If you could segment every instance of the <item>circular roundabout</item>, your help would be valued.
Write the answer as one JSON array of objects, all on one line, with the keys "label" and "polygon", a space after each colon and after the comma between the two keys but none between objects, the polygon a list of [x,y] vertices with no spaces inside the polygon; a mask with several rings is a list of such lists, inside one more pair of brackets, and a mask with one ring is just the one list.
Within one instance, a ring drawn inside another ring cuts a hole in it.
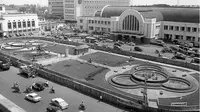
[{"label": "circular roundabout", "polygon": [[172,92],[179,93],[185,93],[194,91],[198,88],[197,87],[193,82],[191,82],[184,78],[177,77],[173,77],[169,75],[167,74],[169,74],[164,68],[154,65],[148,64],[150,65],[144,64],[146,65],[138,65],[132,68],[131,72],[128,74],[119,74],[110,76],[107,81],[108,81],[108,83],[117,88],[122,89],[131,89],[144,88],[145,86],[149,89],[160,89]]}]

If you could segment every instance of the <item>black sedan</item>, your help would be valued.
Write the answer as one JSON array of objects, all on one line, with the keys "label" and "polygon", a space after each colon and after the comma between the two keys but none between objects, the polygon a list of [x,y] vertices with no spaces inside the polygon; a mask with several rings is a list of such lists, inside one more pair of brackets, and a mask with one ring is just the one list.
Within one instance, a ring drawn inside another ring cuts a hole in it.
[{"label": "black sedan", "polygon": [[32,84],[33,89],[38,90],[36,91],[41,91],[45,89],[45,87],[46,83],[41,81],[39,81],[37,82]]}]

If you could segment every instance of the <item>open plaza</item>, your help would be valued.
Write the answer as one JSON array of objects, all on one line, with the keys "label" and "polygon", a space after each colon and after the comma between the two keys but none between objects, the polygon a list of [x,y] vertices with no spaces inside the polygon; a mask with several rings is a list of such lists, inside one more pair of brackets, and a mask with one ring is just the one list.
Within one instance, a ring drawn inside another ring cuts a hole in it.
[{"label": "open plaza", "polygon": [[[82,81],[84,84],[86,83],[97,89],[101,89],[101,92],[111,92],[115,95],[120,95],[128,97],[135,99],[134,103],[140,105],[145,105],[153,109],[161,109],[165,110],[169,108],[180,110],[189,110],[193,107],[195,107],[194,110],[199,110],[198,106],[199,104],[199,72],[194,70],[151,61],[149,61],[132,57],[94,49],[92,49],[88,46],[89,47],[78,47],[82,45],[71,45],[58,43],[54,41],[48,41],[41,39],[36,40],[36,39],[26,38],[28,39],[10,39],[1,41],[1,52],[16,58],[20,61],[26,61],[30,63],[36,63],[42,66],[45,70],[52,71],[52,73],[63,74],[58,77],[71,78]],[[106,102],[105,96],[101,93],[99,93],[100,99]],[[124,107],[123,109],[128,109],[129,110],[131,106],[127,102],[128,108]],[[119,105],[124,102],[122,100],[117,100]],[[61,81],[62,85],[71,85]],[[82,89],[78,87],[77,91],[81,91]],[[38,76],[42,76],[42,74],[38,74]],[[67,97],[65,100],[68,101]]]}]

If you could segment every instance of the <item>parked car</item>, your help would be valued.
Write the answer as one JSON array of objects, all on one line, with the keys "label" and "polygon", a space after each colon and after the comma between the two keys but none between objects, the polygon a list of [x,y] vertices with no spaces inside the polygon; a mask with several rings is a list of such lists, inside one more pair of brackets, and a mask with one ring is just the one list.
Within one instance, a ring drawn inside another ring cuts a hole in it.
[{"label": "parked car", "polygon": [[173,58],[172,56],[172,59],[178,59],[185,60],[186,58],[186,56],[182,54],[178,53],[179,54],[175,54]]},{"label": "parked car", "polygon": [[129,46],[135,46],[136,44],[132,42],[128,43]]},{"label": "parked car", "polygon": [[116,43],[115,41],[114,46],[120,46],[122,45],[117,42]]},{"label": "parked car", "polygon": [[51,101],[52,104],[59,107],[59,108],[63,110],[68,108],[69,104],[61,98],[53,98]]},{"label": "parked car", "polygon": [[141,48],[137,46],[133,48],[135,49],[133,50],[141,52],[143,51],[142,48]]},{"label": "parked car", "polygon": [[114,49],[117,50],[121,50],[121,47],[119,46],[114,45]]},{"label": "parked car", "polygon": [[31,94],[27,94],[25,97],[26,99],[34,102],[38,102],[42,99],[41,98],[38,94],[34,93],[29,93]]},{"label": "parked car", "polygon": [[38,90],[36,91],[41,91],[45,89],[46,83],[41,81],[39,81],[37,82],[32,84],[33,89]]},{"label": "parked car", "polygon": [[1,60],[0,61],[0,69],[5,70],[9,70],[11,65],[11,63],[10,59],[6,58]]},{"label": "parked car", "polygon": [[152,40],[151,39],[150,44],[161,46],[164,46],[165,43],[161,40]]},{"label": "parked car", "polygon": [[59,109],[61,108],[54,106],[50,106],[46,108],[47,112],[61,112],[63,111]]},{"label": "parked car", "polygon": [[192,63],[200,63],[200,58],[198,57],[194,57],[191,62]]}]

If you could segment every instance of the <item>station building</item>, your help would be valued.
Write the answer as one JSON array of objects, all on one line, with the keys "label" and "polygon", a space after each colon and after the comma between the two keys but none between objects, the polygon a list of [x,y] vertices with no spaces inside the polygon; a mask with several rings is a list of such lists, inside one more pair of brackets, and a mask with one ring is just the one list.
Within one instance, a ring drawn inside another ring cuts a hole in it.
[{"label": "station building", "polygon": [[129,6],[130,2],[130,0],[65,0],[63,1],[64,7],[64,20],[68,23],[78,22],[77,21],[77,17],[82,16],[92,16],[96,10],[101,10],[104,6],[108,5],[117,6]]},{"label": "station building", "polygon": [[5,11],[5,7],[4,5],[0,5],[0,37],[7,35],[11,35],[16,34],[24,33],[26,34],[31,32],[35,33],[33,32],[38,32],[39,30],[38,22],[38,18],[37,14],[33,14],[17,13],[8,13]]},{"label": "station building", "polygon": [[111,33],[114,40],[133,41],[140,43],[149,43],[150,39],[163,38],[166,40],[173,41],[174,39],[192,42],[200,42],[200,34],[199,13],[200,9],[196,8],[173,8],[151,7],[143,7],[123,6],[106,6],[100,10],[96,11],[92,16],[84,16],[78,17],[77,21],[78,29],[82,31],[95,32],[106,32]]}]

